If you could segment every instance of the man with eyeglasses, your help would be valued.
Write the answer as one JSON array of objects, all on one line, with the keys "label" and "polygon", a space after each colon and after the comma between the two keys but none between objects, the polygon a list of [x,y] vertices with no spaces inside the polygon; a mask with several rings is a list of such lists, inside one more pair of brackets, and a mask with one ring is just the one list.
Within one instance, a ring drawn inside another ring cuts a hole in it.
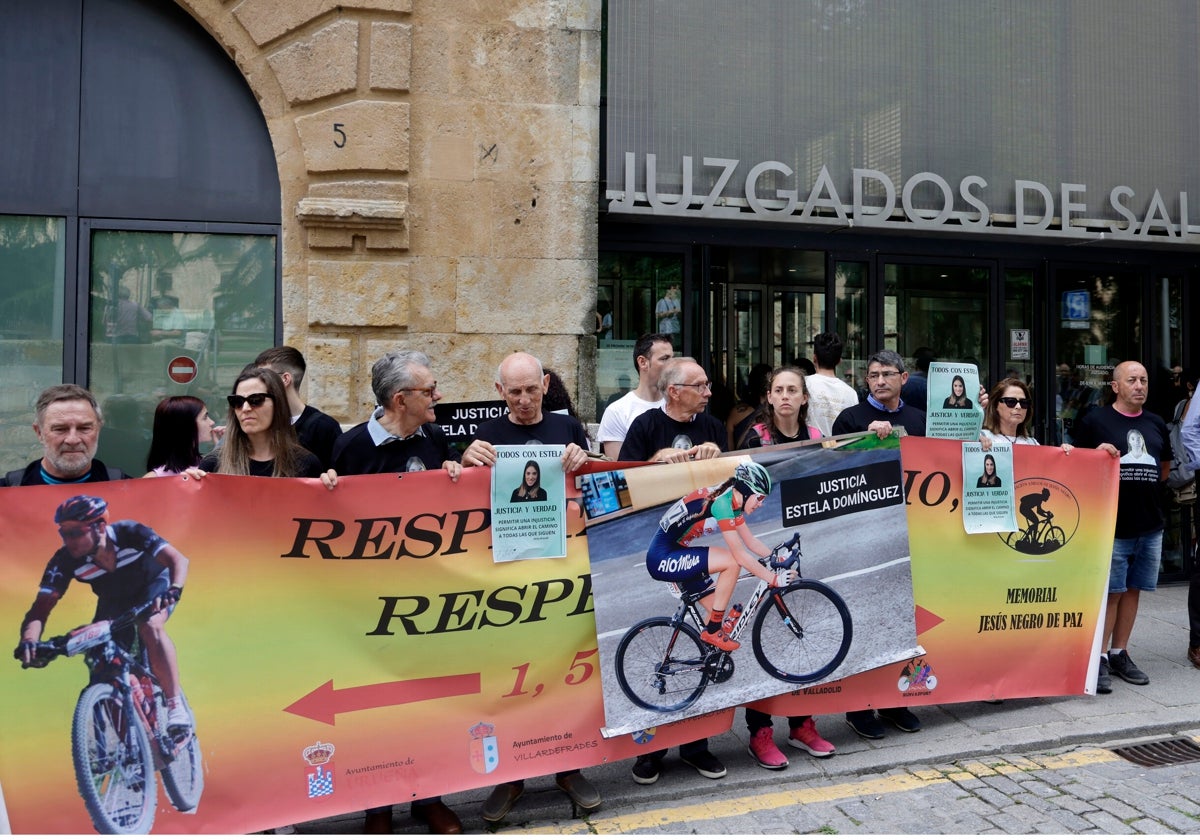
[{"label": "man with eyeglasses", "polygon": [[435,420],[435,407],[441,396],[427,355],[414,349],[388,352],[372,365],[372,391],[378,404],[370,418],[341,435],[332,449],[332,466],[339,475],[397,473],[442,469],[456,482],[461,472],[460,458]]},{"label": "man with eyeglasses", "polygon": [[40,394],[35,406],[35,422],[32,427],[43,448],[43,457],[20,469],[11,471],[0,479],[0,486],[20,486],[98,482],[130,478],[120,469],[107,467],[95,458],[103,421],[99,406],[94,396],[85,388],[72,384],[50,386]]},{"label": "man with eyeglasses", "polygon": [[[718,457],[725,448],[728,437],[724,424],[704,412],[711,394],[711,384],[703,368],[692,357],[675,357],[664,365],[658,387],[665,399],[664,406],[646,411],[633,420],[619,453],[619,461],[684,462]],[[706,778],[718,779],[727,775],[727,768],[708,749],[707,738],[679,745],[680,759]],[[635,782],[644,785],[654,784],[659,779],[666,748],[639,756],[633,765],[632,775]]]},{"label": "man with eyeglasses", "polygon": [[623,461],[683,462],[717,457],[725,450],[728,437],[726,429],[720,421],[704,412],[712,393],[711,382],[702,367],[692,357],[675,357],[665,364],[659,383],[659,390],[665,399],[662,407],[649,410],[636,417],[631,424],[618,456]]},{"label": "man with eyeglasses", "polygon": [[[463,466],[494,466],[497,459],[495,445],[551,444],[564,446],[562,461],[564,472],[569,473],[579,469],[588,459],[586,433],[581,423],[569,415],[543,411],[542,403],[549,386],[549,376],[538,359],[528,353],[518,352],[506,357],[498,367],[495,385],[508,407],[508,415],[486,421],[477,428],[475,438],[463,453]],[[578,769],[556,773],[556,786],[566,794],[579,809],[589,811],[599,806],[603,800],[594,786]],[[497,823],[505,817],[525,791],[524,779],[498,784],[485,800],[481,814],[486,823]]]},{"label": "man with eyeglasses", "polygon": [[301,400],[299,391],[306,372],[306,363],[302,354],[295,348],[285,345],[264,350],[254,361],[254,366],[271,370],[280,375],[283,382],[292,424],[301,445],[319,459],[323,470],[332,466],[332,451],[335,443],[342,433],[341,425],[333,418]]},{"label": "man with eyeglasses", "polygon": [[[834,436],[858,432],[873,432],[881,439],[888,437],[896,427],[903,427],[908,435],[925,436],[925,411],[909,406],[901,398],[901,391],[908,378],[902,357],[894,351],[884,350],[871,355],[868,360],[866,379],[869,393],[865,401],[844,410],[835,421],[832,429]],[[861,737],[872,740],[882,739],[885,735],[881,720],[887,721],[903,732],[918,732],[921,727],[919,718],[906,707],[890,707],[874,711],[869,709],[847,712],[846,717],[848,725]]]}]

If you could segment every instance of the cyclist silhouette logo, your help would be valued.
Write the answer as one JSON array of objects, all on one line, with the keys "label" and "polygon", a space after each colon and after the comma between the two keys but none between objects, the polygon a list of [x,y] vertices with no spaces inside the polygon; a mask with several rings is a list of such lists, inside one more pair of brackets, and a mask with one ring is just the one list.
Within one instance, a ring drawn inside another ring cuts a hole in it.
[{"label": "cyclist silhouette logo", "polygon": [[902,692],[909,692],[928,693],[933,691],[938,684],[938,680],[932,668],[925,659],[911,659],[903,668],[896,687]]},{"label": "cyclist silhouette logo", "polygon": [[1019,513],[1024,519],[1024,526],[1021,530],[998,535],[1007,545],[1022,554],[1033,556],[1049,555],[1065,546],[1075,534],[1078,527],[1080,515],[1078,501],[1069,488],[1059,482],[1043,478],[1028,478],[1017,482],[1016,491]]}]

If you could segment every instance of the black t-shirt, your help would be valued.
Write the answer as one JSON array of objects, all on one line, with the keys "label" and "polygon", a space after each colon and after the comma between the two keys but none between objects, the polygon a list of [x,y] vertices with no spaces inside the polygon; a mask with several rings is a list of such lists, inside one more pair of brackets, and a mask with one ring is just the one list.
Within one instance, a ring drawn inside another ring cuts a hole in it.
[{"label": "black t-shirt", "polygon": [[[681,422],[673,419],[660,408],[655,408],[638,415],[631,424],[619,453],[619,461],[648,461],[660,450],[668,447],[687,448],[704,443],[715,443],[723,453],[727,449],[727,429],[712,415],[702,413],[695,415],[690,422]],[[681,437],[690,441],[684,446]]]},{"label": "black t-shirt", "polygon": [[365,421],[342,435],[334,446],[332,466],[339,475],[354,475],[408,472],[411,458],[417,458],[426,470],[439,470],[446,460],[458,462],[460,458],[458,452],[449,445],[447,437],[439,425],[432,423],[424,424],[421,428],[423,434],[415,434],[403,440],[392,440],[377,446],[372,439],[368,429],[368,425]]},{"label": "black t-shirt", "polygon": [[342,433],[340,424],[333,418],[310,405],[306,406],[294,426],[300,445],[317,457],[325,469],[331,465],[333,448]]},{"label": "black t-shirt", "polygon": [[[1145,410],[1133,418],[1122,414],[1112,406],[1103,406],[1090,411],[1073,426],[1072,433],[1076,445],[1093,448],[1107,442],[1115,446],[1121,454],[1119,490],[1115,537],[1126,539],[1163,529],[1165,520],[1162,504],[1161,463],[1170,461],[1173,457],[1166,423],[1157,415]],[[1136,448],[1137,454],[1130,452]]]},{"label": "black t-shirt", "polygon": [[835,420],[832,429],[832,435],[838,435],[866,431],[871,422],[882,420],[890,423],[894,426],[903,426],[909,435],[925,436],[925,412],[904,403],[896,413],[879,409],[865,401],[842,411]]},{"label": "black t-shirt", "polygon": [[512,422],[508,416],[490,419],[479,426],[473,439],[481,440],[494,445],[525,445],[533,443],[564,445],[574,443],[586,451],[588,447],[585,430],[579,421],[567,415],[544,411],[540,422],[529,425],[519,425]]},{"label": "black t-shirt", "polygon": [[[319,478],[325,469],[317,457],[306,450],[302,450],[298,460],[297,470],[294,476],[288,477],[309,478]],[[274,460],[262,461],[250,459],[248,475],[259,477],[273,477],[274,465]],[[210,454],[200,461],[199,468],[207,472],[219,472],[219,462],[217,454]]]}]

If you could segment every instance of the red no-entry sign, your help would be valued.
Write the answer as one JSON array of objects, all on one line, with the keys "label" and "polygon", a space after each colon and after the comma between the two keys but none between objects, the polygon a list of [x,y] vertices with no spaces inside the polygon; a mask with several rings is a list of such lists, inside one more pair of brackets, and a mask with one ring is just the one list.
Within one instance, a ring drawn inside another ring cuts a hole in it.
[{"label": "red no-entry sign", "polygon": [[186,356],[179,356],[172,359],[168,364],[168,376],[174,382],[180,384],[187,384],[194,380],[197,374],[197,364],[195,360]]}]

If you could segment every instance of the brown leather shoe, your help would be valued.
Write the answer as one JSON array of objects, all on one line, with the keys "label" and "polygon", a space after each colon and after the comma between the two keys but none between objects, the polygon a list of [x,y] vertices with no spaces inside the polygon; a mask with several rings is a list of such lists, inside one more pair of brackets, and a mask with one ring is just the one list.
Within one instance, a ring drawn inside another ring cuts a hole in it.
[{"label": "brown leather shoe", "polygon": [[499,822],[508,814],[512,807],[524,792],[524,780],[519,780],[512,782],[502,783],[496,786],[484,802],[481,814],[484,820],[490,823]]},{"label": "brown leather shoe", "polygon": [[374,810],[366,812],[364,820],[363,834],[392,834],[392,812],[390,807],[385,810]]},{"label": "brown leather shoe", "polygon": [[589,811],[598,807],[602,801],[601,796],[591,782],[585,778],[581,772],[576,771],[556,777],[556,784],[571,800],[577,808]]},{"label": "brown leather shoe", "polygon": [[1195,647],[1188,647],[1187,656],[1192,665],[1200,670],[1200,646]]},{"label": "brown leather shoe", "polygon": [[427,825],[431,834],[462,834],[462,824],[454,811],[438,798],[433,800],[424,802],[417,802],[412,805],[412,814],[413,818]]}]

